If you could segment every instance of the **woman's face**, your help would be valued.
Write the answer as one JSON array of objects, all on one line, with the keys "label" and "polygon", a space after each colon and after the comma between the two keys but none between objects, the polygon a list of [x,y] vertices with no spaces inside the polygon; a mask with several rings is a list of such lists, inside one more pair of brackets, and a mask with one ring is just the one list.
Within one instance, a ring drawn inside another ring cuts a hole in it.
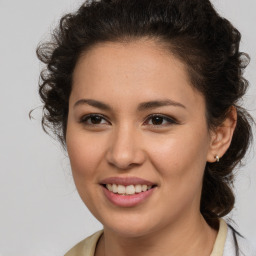
[{"label": "woman's face", "polygon": [[205,115],[206,110],[203,96],[191,86],[184,65],[176,58],[153,42],[143,40],[125,44],[119,43],[108,43],[98,44],[81,57],[74,71],[72,92],[70,98],[66,138],[67,148],[70,159],[74,180],[78,191],[83,201],[96,218],[103,224],[105,228],[125,236],[139,236],[151,233],[200,215],[199,209],[203,174],[207,160],[212,153],[210,148],[211,138],[207,127]]}]

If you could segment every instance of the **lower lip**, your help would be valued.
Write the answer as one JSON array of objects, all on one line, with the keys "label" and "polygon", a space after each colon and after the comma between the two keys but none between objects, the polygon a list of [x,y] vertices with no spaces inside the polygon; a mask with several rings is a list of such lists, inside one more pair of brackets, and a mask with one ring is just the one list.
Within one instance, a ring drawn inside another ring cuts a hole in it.
[{"label": "lower lip", "polygon": [[139,193],[131,195],[122,195],[116,194],[110,191],[103,186],[102,186],[104,194],[108,199],[109,201],[115,205],[122,207],[132,207],[137,205],[141,203],[151,196],[155,189],[156,188],[151,188],[151,189],[144,192]]}]

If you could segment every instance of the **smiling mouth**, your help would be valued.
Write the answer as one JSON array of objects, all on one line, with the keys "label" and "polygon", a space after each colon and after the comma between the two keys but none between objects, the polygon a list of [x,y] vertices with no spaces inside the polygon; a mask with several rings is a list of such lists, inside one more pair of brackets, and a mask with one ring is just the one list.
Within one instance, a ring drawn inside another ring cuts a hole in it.
[{"label": "smiling mouth", "polygon": [[145,192],[157,186],[155,185],[147,185],[143,184],[143,185],[138,184],[134,185],[129,185],[125,186],[120,184],[102,184],[107,190],[115,194],[123,195],[126,196],[133,195]]}]

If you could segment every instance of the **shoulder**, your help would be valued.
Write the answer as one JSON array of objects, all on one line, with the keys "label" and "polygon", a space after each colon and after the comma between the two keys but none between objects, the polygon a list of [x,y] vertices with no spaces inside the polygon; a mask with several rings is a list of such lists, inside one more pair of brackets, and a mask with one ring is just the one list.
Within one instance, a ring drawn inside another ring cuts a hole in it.
[{"label": "shoulder", "polygon": [[77,244],[67,252],[64,256],[93,256],[95,251],[96,245],[99,239],[103,232],[103,230],[101,230],[88,237]]},{"label": "shoulder", "polygon": [[235,256],[236,254],[236,243],[237,243],[239,250],[238,256],[256,256],[256,252],[246,239],[235,233],[233,229],[230,227],[228,227],[228,230],[225,245],[224,249],[223,256]]}]

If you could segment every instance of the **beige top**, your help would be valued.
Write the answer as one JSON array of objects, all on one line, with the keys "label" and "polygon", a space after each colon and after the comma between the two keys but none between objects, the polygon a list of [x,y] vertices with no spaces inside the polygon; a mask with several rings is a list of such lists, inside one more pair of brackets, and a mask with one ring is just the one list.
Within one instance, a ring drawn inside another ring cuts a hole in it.
[{"label": "beige top", "polygon": [[[66,253],[64,256],[94,256],[96,246],[99,239],[103,232],[103,230],[102,230],[95,233],[87,238],[83,240]],[[214,245],[213,250],[210,256],[223,256],[223,254],[227,233],[228,228],[227,225],[224,220],[220,219],[220,225],[216,240]]]}]

